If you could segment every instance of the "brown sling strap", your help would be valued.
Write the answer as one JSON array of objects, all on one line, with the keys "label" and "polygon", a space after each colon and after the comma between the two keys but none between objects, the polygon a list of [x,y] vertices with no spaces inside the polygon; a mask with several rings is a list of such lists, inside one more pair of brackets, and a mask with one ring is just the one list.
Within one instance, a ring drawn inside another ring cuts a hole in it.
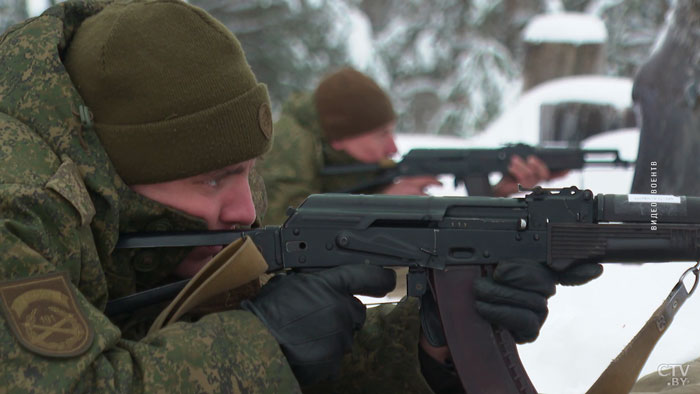
[{"label": "brown sling strap", "polygon": [[[587,394],[614,394],[629,393],[636,381],[644,364],[658,341],[668,328],[678,310],[684,302],[695,290],[698,284],[699,271],[698,270],[699,264],[686,270],[663,303],[654,313],[642,328],[622,351],[611,363],[587,392]],[[696,278],[695,283],[689,292],[683,281],[688,273],[693,273]]]}]

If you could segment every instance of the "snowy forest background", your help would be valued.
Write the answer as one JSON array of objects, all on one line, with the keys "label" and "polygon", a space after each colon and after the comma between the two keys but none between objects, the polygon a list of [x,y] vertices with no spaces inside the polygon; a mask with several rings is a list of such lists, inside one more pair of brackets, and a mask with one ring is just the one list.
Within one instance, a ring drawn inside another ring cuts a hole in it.
[{"label": "snowy forest background", "polygon": [[[273,106],[278,109],[291,92],[313,90],[320,77],[329,70],[344,65],[352,65],[376,78],[392,95],[399,117],[397,129],[401,133],[421,133],[467,137],[476,134],[498,116],[521,91],[524,54],[522,35],[528,21],[538,14],[558,12],[580,12],[596,16],[604,21],[608,37],[605,47],[604,75],[632,78],[639,67],[649,55],[664,24],[673,0],[360,0],[189,0],[193,4],[207,10],[229,27],[241,41],[249,61],[259,80],[269,85]],[[37,15],[56,0],[0,0],[0,30],[29,16]]]}]

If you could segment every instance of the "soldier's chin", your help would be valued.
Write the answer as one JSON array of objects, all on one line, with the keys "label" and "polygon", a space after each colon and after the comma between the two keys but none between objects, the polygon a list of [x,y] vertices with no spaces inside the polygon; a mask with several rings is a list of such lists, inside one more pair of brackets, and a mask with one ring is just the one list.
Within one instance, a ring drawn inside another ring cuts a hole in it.
[{"label": "soldier's chin", "polygon": [[196,261],[184,261],[179,264],[176,269],[175,272],[176,275],[182,278],[190,278],[194,276],[200,269],[206,265],[206,263],[214,256],[210,256],[204,259]]},{"label": "soldier's chin", "polygon": [[175,275],[184,278],[191,278],[203,267],[211,260],[216,253],[208,248],[196,248],[191,252],[189,253],[177,267],[175,270]]}]

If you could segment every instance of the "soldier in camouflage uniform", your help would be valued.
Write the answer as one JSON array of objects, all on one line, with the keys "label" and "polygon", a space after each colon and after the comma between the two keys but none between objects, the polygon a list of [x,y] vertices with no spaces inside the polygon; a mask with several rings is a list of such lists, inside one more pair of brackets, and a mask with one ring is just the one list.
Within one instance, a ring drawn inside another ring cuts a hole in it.
[{"label": "soldier in camouflage uniform", "polygon": [[[120,232],[219,229],[251,225],[265,203],[261,185],[252,168],[255,159],[271,145],[272,125],[266,88],[256,81],[234,36],[200,9],[176,0],[123,1],[111,3],[88,1],[64,2],[8,30],[0,39],[0,177],[0,379],[6,392],[98,391],[103,392],[301,392],[300,385],[319,384],[304,391],[333,392],[431,392],[426,380],[457,382],[453,371],[423,355],[419,364],[419,319],[416,302],[402,302],[397,307],[373,308],[368,315],[353,293],[380,295],[393,288],[394,273],[377,267],[359,265],[334,268],[319,273],[278,275],[238,309],[210,313],[195,322],[178,322],[142,338],[126,339],[120,326],[103,315],[106,302],[196,272],[219,248],[187,248],[167,250],[114,250]],[[519,310],[528,316],[509,320],[525,321],[539,331],[541,309],[556,281],[545,275],[544,291],[521,286],[518,297],[527,292],[537,299],[536,308],[514,301],[509,310]],[[508,289],[507,276],[488,285]],[[509,304],[501,291],[496,304]]]},{"label": "soldier in camouflage uniform", "polygon": [[[282,115],[275,125],[276,135],[272,150],[260,160],[258,165],[271,197],[264,224],[280,224],[286,217],[285,212],[288,206],[298,206],[309,194],[333,192],[354,186],[375,173],[338,176],[320,176],[321,169],[326,166],[376,162],[393,156],[397,151],[394,139],[395,114],[389,97],[372,79],[351,68],[344,68],[324,78],[313,95],[304,93],[293,95],[284,106]],[[407,194],[422,194],[425,187],[441,184],[433,177],[409,177],[396,184],[362,191],[366,193]]]},{"label": "soldier in camouflage uniform", "polygon": [[[309,194],[335,192],[355,186],[378,174],[370,172],[352,175],[332,176],[320,176],[321,169],[327,166],[374,163],[391,158],[397,151],[394,139],[395,114],[389,97],[371,78],[351,68],[344,68],[327,76],[321,81],[313,94],[300,93],[292,96],[284,106],[281,117],[275,125],[276,136],[272,149],[258,164],[270,196],[270,204],[265,220],[265,224],[281,224],[284,220],[287,207],[299,205]],[[530,188],[542,180],[552,178],[545,164],[535,157],[530,157],[525,160],[514,156],[509,169],[511,173],[494,187],[494,195],[506,196],[518,191],[518,183]],[[433,177],[427,176],[401,178],[391,185],[359,191],[365,193],[423,195],[427,187],[441,184]]]},{"label": "soldier in camouflage uniform", "polygon": [[[277,339],[257,315],[243,309],[212,313],[193,323],[177,323],[138,341],[124,339],[121,329],[102,314],[107,301],[170,281],[175,272],[188,276],[212,250],[114,250],[120,232],[193,230],[249,225],[256,216],[251,201],[251,190],[258,212],[265,209],[261,179],[251,170],[252,159],[268,148],[272,130],[266,87],[256,82],[234,37],[201,10],[173,0],[112,3],[88,1],[62,3],[13,28],[0,38],[0,132],[0,378],[5,392],[101,391],[106,392],[300,392],[299,383]],[[402,307],[370,316],[355,349],[355,369],[373,359],[394,371],[399,363],[405,375],[393,380],[392,388],[431,392],[420,374],[417,359],[418,318],[415,303],[404,303]],[[170,189],[149,189],[148,185],[194,179],[198,186],[229,200],[220,204],[220,212],[192,211],[192,205],[177,208]],[[350,332],[364,321],[364,307],[353,301],[349,307],[358,315],[345,331]],[[380,390],[389,371],[364,381]],[[348,371],[345,388],[353,388],[356,375]],[[251,309],[263,310],[265,297],[260,296]],[[393,282],[393,274],[381,274],[385,282]],[[274,293],[286,280],[279,280],[269,293]],[[154,190],[166,191],[166,195],[148,195]],[[261,314],[269,325],[274,316]],[[355,300],[351,295],[339,295],[342,300]],[[386,345],[375,350],[377,341]]]},{"label": "soldier in camouflage uniform", "polygon": [[[121,11],[122,6],[105,7],[104,1],[65,2],[8,30],[0,39],[0,228],[0,354],[2,392],[55,392],[66,391],[133,392],[298,391],[298,385],[277,343],[260,321],[250,312],[232,311],[207,316],[193,324],[177,324],[141,341],[124,340],[119,328],[102,313],[107,300],[152,287],[170,276],[188,251],[114,251],[119,232],[206,229],[206,222],[134,193],[124,181],[139,183],[153,180],[131,176],[164,176],[164,155],[177,156],[180,152],[151,150],[132,172],[107,153],[97,134],[112,127],[128,132],[157,119],[153,118],[184,104],[163,99],[170,95],[199,94],[203,106],[212,106],[225,94],[242,98],[242,93],[221,89],[218,96],[203,97],[210,87],[196,91],[156,61],[135,68],[139,58],[154,58],[153,46],[133,22],[128,33],[118,26],[88,24],[90,16]],[[180,3],[153,1],[139,13],[142,23],[162,28],[151,35],[170,35],[175,46],[159,47],[176,62],[185,58],[176,56],[178,50],[191,50],[205,38],[224,36],[207,49],[209,53],[231,47],[216,73],[238,64],[245,67],[232,71],[247,80],[237,88],[253,90],[258,106],[269,105],[264,86],[258,85],[242,60],[242,52],[205,13]],[[269,139],[258,128],[258,107],[253,108],[255,147],[244,153],[232,151],[228,164],[254,157],[266,149]],[[82,66],[68,52],[73,49],[87,52],[95,61],[95,72],[103,71],[107,76],[82,75],[82,79],[66,71],[70,59],[75,69]],[[162,79],[135,81],[126,71],[142,72],[148,67],[156,68]],[[113,31],[117,47],[103,55],[97,44]],[[168,24],[162,12],[172,4],[187,8]],[[171,84],[172,90],[150,92],[138,89],[140,84]],[[115,110],[90,114],[84,105],[87,97],[104,108]],[[119,43],[119,33],[133,35],[135,53]],[[162,117],[161,125],[180,121],[189,113],[170,113]],[[198,20],[213,26],[208,31],[195,24]],[[99,99],[94,90],[109,88]],[[78,37],[83,48],[72,48]],[[196,37],[182,37],[190,32],[200,32]],[[130,107],[133,113],[125,114],[120,108]],[[137,159],[140,152],[135,152],[126,159]],[[203,129],[209,126],[194,116]],[[255,215],[247,212],[240,222]],[[92,86],[77,86],[91,80]],[[177,27],[188,22],[188,29]],[[222,166],[211,162],[204,166]]]}]

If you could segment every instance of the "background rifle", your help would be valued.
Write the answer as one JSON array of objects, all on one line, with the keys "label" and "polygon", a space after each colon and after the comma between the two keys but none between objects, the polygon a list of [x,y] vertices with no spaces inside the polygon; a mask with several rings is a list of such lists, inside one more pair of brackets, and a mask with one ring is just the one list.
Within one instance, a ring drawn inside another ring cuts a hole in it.
[{"label": "background rifle", "polygon": [[452,174],[455,178],[455,186],[463,182],[470,196],[493,196],[488,177],[490,173],[497,172],[508,174],[508,169],[512,156],[517,155],[524,159],[531,155],[536,156],[546,164],[552,172],[582,168],[586,166],[629,166],[635,164],[621,159],[617,149],[587,149],[567,147],[545,147],[516,144],[494,149],[483,148],[475,149],[412,149],[398,162],[389,160],[376,164],[357,164],[325,167],[320,172],[324,176],[366,173],[370,179],[347,189],[335,191],[341,193],[355,193],[376,187],[390,184],[397,178],[407,176]]},{"label": "background rifle", "polygon": [[[472,393],[537,393],[520,361],[514,341],[507,331],[491,325],[482,319],[474,309],[473,280],[477,277],[490,274],[494,265],[501,261],[515,259],[545,262],[551,269],[559,271],[583,262],[697,261],[700,256],[700,197],[688,197],[633,195],[595,195],[590,191],[572,187],[561,189],[535,189],[524,198],[446,197],[328,194],[310,196],[298,209],[290,209],[287,221],[281,226],[272,226],[248,231],[174,234],[123,235],[117,246],[121,248],[208,245],[226,243],[247,235],[259,246],[271,272],[293,269],[320,269],[347,264],[373,264],[385,267],[409,267],[407,287],[409,296],[421,296],[427,291],[434,291],[448,344],[464,389]],[[157,293],[157,289],[124,298],[141,301],[138,305],[149,304],[148,298]],[[109,302],[106,313],[111,314],[122,299]]]}]

